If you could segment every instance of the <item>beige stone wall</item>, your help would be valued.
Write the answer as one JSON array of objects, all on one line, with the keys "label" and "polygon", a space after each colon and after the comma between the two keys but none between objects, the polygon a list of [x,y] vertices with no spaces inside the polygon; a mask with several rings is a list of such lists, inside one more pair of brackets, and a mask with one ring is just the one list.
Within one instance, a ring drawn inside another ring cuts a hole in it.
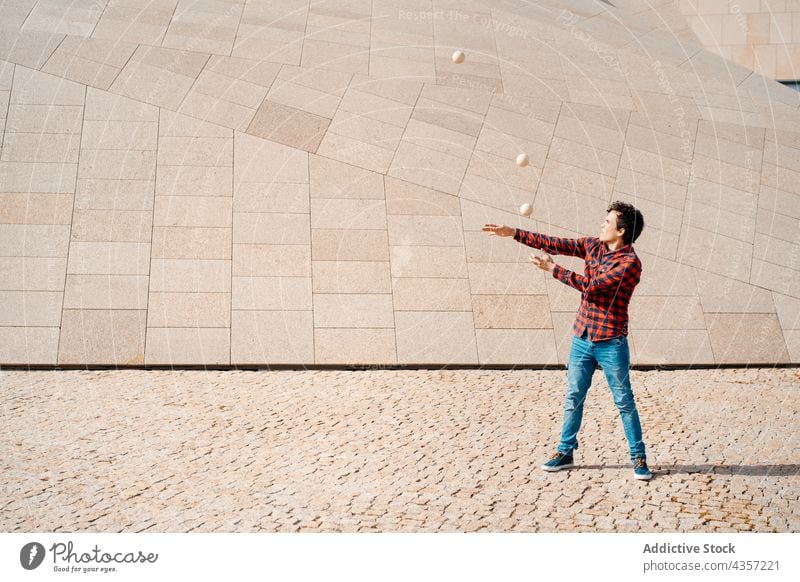
[{"label": "beige stone wall", "polygon": [[751,69],[768,77],[783,81],[800,79],[800,0],[678,0],[679,9],[685,16],[701,43],[710,50],[740,65]]},{"label": "beige stone wall", "polygon": [[[0,3],[0,365],[503,365],[564,365],[580,294],[531,267],[528,248],[481,233],[484,222],[499,222],[560,236],[594,235],[611,200],[629,201],[643,210],[648,226],[635,245],[645,272],[630,308],[632,359],[638,365],[800,363],[800,94],[709,51],[698,43],[674,0],[545,0],[425,0],[252,1],[220,8],[220,3],[169,0],[132,15],[127,0],[114,0],[102,14],[81,10],[55,16],[41,1],[31,10]],[[582,260],[559,256],[560,265],[583,272]],[[533,219],[518,215],[523,202],[533,205]],[[468,55],[460,65],[450,59],[455,48]],[[522,151],[530,156],[527,168],[514,164]],[[191,4],[192,26],[182,19]]]}]

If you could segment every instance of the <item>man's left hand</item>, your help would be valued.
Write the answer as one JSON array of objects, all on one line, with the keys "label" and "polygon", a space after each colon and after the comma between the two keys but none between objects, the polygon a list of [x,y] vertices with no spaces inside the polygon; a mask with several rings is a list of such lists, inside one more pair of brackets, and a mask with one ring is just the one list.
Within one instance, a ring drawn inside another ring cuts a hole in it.
[{"label": "man's left hand", "polygon": [[537,256],[532,253],[530,256],[530,261],[537,267],[543,270],[548,272],[552,272],[554,268],[555,264],[553,260],[547,253],[543,253],[543,256]]}]

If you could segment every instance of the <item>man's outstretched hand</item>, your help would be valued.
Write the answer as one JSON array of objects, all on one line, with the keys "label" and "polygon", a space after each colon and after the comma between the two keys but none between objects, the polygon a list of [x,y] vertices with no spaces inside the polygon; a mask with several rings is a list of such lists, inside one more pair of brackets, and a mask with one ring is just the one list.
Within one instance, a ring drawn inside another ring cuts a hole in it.
[{"label": "man's outstretched hand", "polygon": [[543,253],[544,256],[537,256],[532,253],[530,256],[530,261],[537,267],[543,270],[548,272],[552,272],[555,264],[553,260],[547,253]]},{"label": "man's outstretched hand", "polygon": [[489,224],[485,224],[482,229],[483,232],[487,232],[491,236],[496,236],[505,237],[514,236],[515,232],[514,228],[503,225]]}]

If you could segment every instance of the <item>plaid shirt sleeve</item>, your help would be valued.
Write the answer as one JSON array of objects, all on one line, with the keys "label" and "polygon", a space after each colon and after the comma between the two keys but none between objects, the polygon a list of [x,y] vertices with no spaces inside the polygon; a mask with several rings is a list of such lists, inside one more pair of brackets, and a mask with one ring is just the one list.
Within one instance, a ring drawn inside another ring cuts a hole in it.
[{"label": "plaid shirt sleeve", "polygon": [[549,254],[558,255],[567,255],[586,258],[588,237],[576,239],[554,237],[527,231],[517,228],[515,230],[514,239],[521,243],[534,248],[543,250]]},{"label": "plaid shirt sleeve", "polygon": [[592,279],[569,270],[556,264],[553,270],[553,277],[587,295],[599,295],[617,292],[619,290],[632,291],[640,280],[641,270],[637,262],[627,259]]}]

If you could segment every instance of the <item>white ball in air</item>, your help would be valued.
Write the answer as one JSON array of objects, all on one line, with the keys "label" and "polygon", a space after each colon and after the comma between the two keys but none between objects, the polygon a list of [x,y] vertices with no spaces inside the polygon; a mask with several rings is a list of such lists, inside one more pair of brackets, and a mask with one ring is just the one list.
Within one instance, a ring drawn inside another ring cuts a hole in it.
[{"label": "white ball in air", "polygon": [[454,63],[459,64],[463,63],[465,59],[465,55],[464,52],[460,51],[455,51],[452,55],[452,59]]},{"label": "white ball in air", "polygon": [[533,209],[531,205],[532,204],[524,203],[520,208],[520,213],[522,216],[529,217],[532,213]]},{"label": "white ball in air", "polygon": [[516,164],[520,167],[524,167],[528,166],[529,162],[529,158],[527,154],[523,153],[522,153],[517,156],[516,160]]}]

